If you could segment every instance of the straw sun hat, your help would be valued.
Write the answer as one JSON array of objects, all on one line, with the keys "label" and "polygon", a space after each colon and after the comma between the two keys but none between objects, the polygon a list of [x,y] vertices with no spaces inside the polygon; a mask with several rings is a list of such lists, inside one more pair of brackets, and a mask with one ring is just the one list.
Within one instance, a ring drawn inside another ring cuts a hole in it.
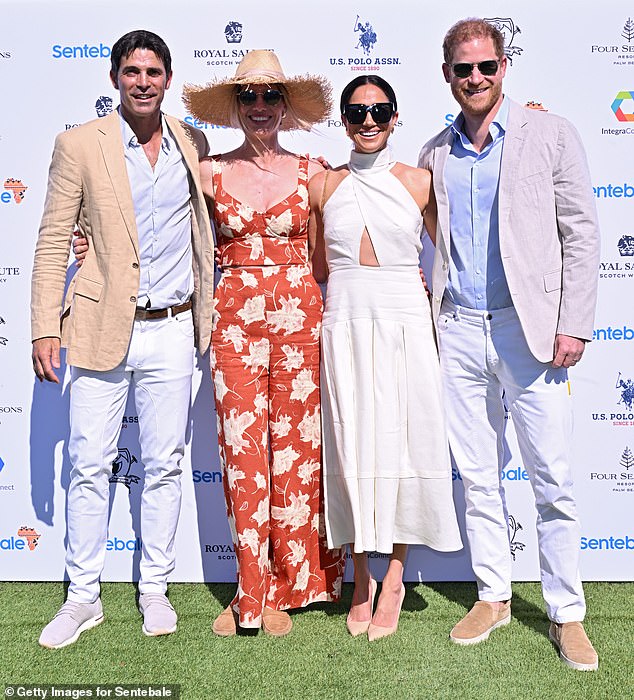
[{"label": "straw sun hat", "polygon": [[246,54],[238,66],[234,78],[218,79],[203,86],[185,85],[183,91],[183,100],[190,114],[195,118],[210,124],[235,127],[240,126],[232,116],[236,114],[236,96],[237,86],[259,85],[263,84],[283,86],[287,109],[280,126],[280,130],[310,129],[313,124],[324,121],[332,110],[331,86],[323,76],[298,76],[287,78],[284,74],[278,58],[271,50],[252,50]]}]

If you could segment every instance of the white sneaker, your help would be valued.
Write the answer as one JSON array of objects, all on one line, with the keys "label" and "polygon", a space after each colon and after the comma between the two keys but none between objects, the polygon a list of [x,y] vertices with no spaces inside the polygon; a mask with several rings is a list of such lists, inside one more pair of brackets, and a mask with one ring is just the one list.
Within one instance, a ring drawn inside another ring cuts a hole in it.
[{"label": "white sneaker", "polygon": [[149,593],[139,595],[139,609],[144,619],[143,628],[143,633],[148,636],[157,636],[170,634],[176,631],[177,627],[177,615],[165,594]]},{"label": "white sneaker", "polygon": [[66,601],[49,624],[43,630],[39,639],[39,644],[44,647],[54,649],[62,648],[75,642],[82,632],[96,626],[102,622],[104,618],[101,601],[99,597],[94,603],[81,603]]}]

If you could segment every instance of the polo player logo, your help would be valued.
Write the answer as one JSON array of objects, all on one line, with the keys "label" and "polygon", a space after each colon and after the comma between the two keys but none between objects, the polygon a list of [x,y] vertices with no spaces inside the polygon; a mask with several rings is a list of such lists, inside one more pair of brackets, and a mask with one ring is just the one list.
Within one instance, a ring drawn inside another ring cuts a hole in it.
[{"label": "polo player logo", "polygon": [[516,540],[518,531],[523,529],[522,525],[517,521],[513,515],[509,515],[508,519],[508,523],[510,531],[510,549],[513,561],[516,559],[516,552],[525,550],[526,544]]},{"label": "polo player logo", "polygon": [[629,257],[634,256],[634,235],[623,235],[619,240],[617,245],[620,256]]},{"label": "polo player logo", "polygon": [[485,18],[484,20],[500,31],[504,38],[504,52],[510,64],[512,65],[512,57],[517,54],[518,55],[523,52],[523,48],[513,45],[513,42],[515,35],[521,33],[521,29],[515,26],[514,21],[510,18]]},{"label": "polo player logo", "polygon": [[621,372],[619,372],[615,388],[620,390],[620,398],[616,405],[625,405],[628,410],[632,410],[634,403],[634,381],[630,378],[625,380],[621,378],[622,376]]},{"label": "polo player logo", "polygon": [[138,484],[140,477],[134,474],[130,473],[133,464],[138,462],[137,458],[126,448],[118,448],[118,455],[112,463],[112,475],[109,479],[109,483],[124,483],[129,490],[131,483]]},{"label": "polo player logo", "polygon": [[372,26],[369,22],[362,23],[359,19],[359,15],[358,14],[355,23],[354,33],[361,33],[358,42],[355,48],[357,49],[361,48],[364,54],[369,55],[377,40],[377,36]]},{"label": "polo player logo", "polygon": [[113,109],[113,101],[111,97],[102,95],[98,97],[96,101],[95,106],[96,113],[98,118],[102,118],[112,113]]},{"label": "polo player logo", "polygon": [[243,25],[236,21],[230,21],[226,26],[224,32],[226,39],[227,43],[241,43],[242,37]]}]

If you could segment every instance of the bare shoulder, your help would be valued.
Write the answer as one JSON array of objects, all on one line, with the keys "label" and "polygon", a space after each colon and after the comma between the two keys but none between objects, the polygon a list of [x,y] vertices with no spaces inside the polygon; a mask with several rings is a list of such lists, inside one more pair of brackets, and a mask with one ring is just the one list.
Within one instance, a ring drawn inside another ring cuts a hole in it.
[{"label": "bare shoulder", "polygon": [[308,177],[311,178],[321,173],[325,172],[324,166],[318,161],[310,157],[308,167]]},{"label": "bare shoulder", "polygon": [[309,181],[309,195],[312,201],[316,202],[325,203],[342,181],[349,173],[347,166],[343,165],[336,168],[328,170],[322,169],[315,174]]},{"label": "bare shoulder", "polygon": [[401,181],[408,190],[423,192],[429,189],[431,182],[431,174],[429,170],[411,166],[399,162],[398,161],[392,169],[392,173]]}]

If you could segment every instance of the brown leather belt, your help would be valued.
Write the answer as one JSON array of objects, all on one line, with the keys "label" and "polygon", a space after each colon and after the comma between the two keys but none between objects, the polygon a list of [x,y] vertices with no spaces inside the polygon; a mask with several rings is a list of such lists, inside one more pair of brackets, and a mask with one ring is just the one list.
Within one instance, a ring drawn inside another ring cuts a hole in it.
[{"label": "brown leather belt", "polygon": [[167,318],[169,316],[173,316],[191,309],[193,304],[190,300],[182,304],[162,309],[145,309],[141,307],[137,307],[135,313],[135,320],[151,320]]}]

